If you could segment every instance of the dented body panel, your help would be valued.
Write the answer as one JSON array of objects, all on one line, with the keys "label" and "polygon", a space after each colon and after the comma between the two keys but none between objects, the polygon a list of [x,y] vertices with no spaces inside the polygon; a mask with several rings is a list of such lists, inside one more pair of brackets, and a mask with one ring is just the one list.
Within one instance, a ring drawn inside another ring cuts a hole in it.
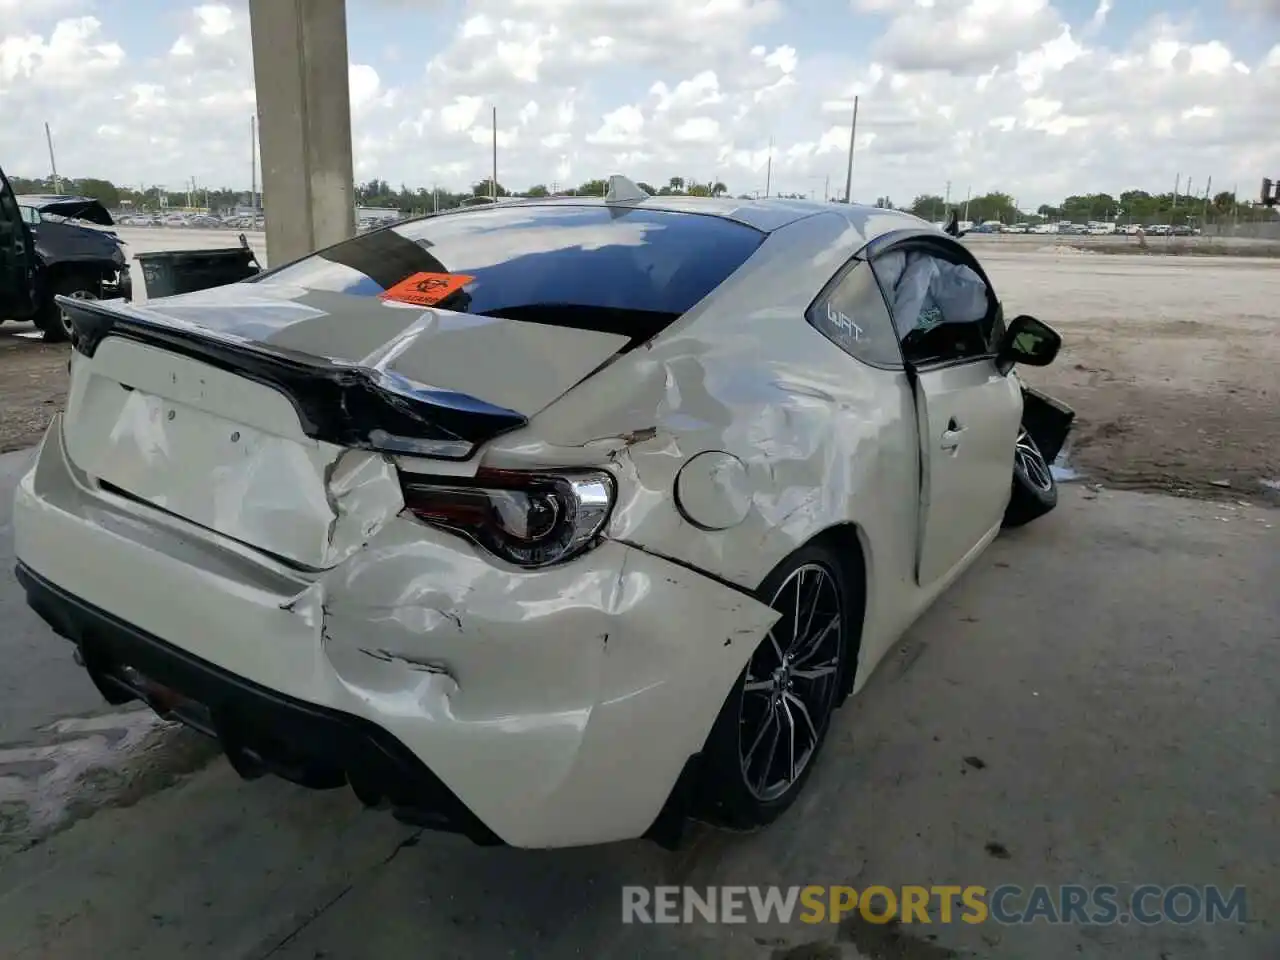
[{"label": "dented body panel", "polygon": [[375,720],[419,756],[504,842],[525,847],[583,844],[641,835],[653,823],[686,761],[698,748],[730,686],[777,613],[752,598],[643,550],[608,542],[592,554],[592,562],[532,573],[502,568],[449,535],[397,517],[382,527],[360,554],[321,574],[301,574],[194,524],[148,509],[100,488],[69,463],[57,420],[42,445],[36,468],[19,485],[15,528],[16,550],[31,571],[156,636],[178,638],[193,655],[292,697]]},{"label": "dented body panel", "polygon": [[106,341],[92,358],[76,355],[68,400],[65,435],[69,458],[79,469],[123,493],[223,535],[309,568],[324,569],[351,555],[404,506],[394,467],[381,455],[315,441],[302,433],[292,407],[279,392],[192,360],[115,337]]},{"label": "dented body panel", "polygon": [[[500,468],[612,462],[623,482],[608,534],[753,591],[784,557],[827,529],[848,525],[860,541],[869,578],[856,684],[859,688],[889,646],[999,530],[999,508],[968,551],[922,588],[916,581],[920,472],[915,399],[907,372],[872,369],[844,355],[809,325],[797,321],[835,271],[864,244],[866,233],[836,211],[779,230],[779,247],[764,246],[752,260],[752,270],[735,274],[718,291],[714,303],[695,308],[649,348],[631,352],[580,385],[520,429],[490,442],[481,454],[482,463]],[[745,481],[725,490],[724,513],[737,513],[736,499],[749,501],[740,524],[707,532],[689,523],[673,493],[684,465],[703,451],[722,451],[744,464]],[[775,326],[784,326],[787,350],[764,354],[759,347]],[[1001,508],[1009,490],[1003,485],[993,493]],[[886,215],[883,230],[899,218]]]}]

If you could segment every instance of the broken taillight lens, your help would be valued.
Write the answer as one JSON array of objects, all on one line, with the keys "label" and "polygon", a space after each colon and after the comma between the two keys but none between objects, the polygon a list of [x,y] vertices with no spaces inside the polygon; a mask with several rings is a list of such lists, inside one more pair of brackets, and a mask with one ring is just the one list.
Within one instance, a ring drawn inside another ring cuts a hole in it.
[{"label": "broken taillight lens", "polygon": [[605,471],[546,473],[481,469],[474,479],[405,477],[403,486],[406,508],[424,523],[465,536],[503,560],[529,569],[565,561],[589,548],[598,539],[614,504],[616,488],[613,476]]}]

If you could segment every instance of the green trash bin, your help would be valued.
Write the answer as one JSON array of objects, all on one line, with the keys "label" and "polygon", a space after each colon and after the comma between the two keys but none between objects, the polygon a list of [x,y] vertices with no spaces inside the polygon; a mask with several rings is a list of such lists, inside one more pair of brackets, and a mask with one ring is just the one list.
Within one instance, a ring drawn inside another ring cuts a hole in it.
[{"label": "green trash bin", "polygon": [[242,233],[239,247],[208,249],[163,251],[140,253],[134,255],[141,267],[148,299],[155,299],[207,289],[243,280],[260,272],[261,268]]}]

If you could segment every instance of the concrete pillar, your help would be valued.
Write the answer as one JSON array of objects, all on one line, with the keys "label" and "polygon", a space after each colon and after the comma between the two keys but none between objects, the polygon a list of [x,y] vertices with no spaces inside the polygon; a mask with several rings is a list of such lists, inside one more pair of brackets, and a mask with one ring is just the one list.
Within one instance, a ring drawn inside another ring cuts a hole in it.
[{"label": "concrete pillar", "polygon": [[269,263],[278,265],[354,235],[354,193],[345,0],[249,0]]}]

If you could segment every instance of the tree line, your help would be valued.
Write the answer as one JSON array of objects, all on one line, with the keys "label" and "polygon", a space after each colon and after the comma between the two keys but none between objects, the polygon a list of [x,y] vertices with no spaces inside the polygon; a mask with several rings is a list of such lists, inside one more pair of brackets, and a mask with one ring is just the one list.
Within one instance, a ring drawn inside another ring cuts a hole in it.
[{"label": "tree line", "polygon": [[[993,192],[950,203],[950,208],[958,211],[963,219],[976,223],[995,221],[1007,224],[1069,221],[1082,224],[1088,221],[1172,225],[1225,222],[1234,219],[1249,221],[1269,218],[1274,215],[1258,201],[1240,198],[1232,191],[1194,195],[1151,192],[1133,189],[1115,195],[1100,193],[1068,196],[1058,205],[1042,204],[1033,212],[1020,209],[1012,195],[1001,192]],[[939,221],[947,217],[949,206],[944,196],[927,194],[918,196],[904,209],[927,220]],[[882,206],[893,206],[886,198]]]},{"label": "tree line", "polygon": [[[456,207],[473,198],[492,196],[537,198],[551,196],[604,196],[609,186],[606,179],[592,179],[575,186],[536,184],[520,192],[512,191],[499,181],[495,185],[491,177],[474,182],[470,191],[456,192],[440,189],[412,188],[402,185],[397,189],[384,180],[376,179],[357,184],[355,189],[357,204],[361,206],[392,208],[414,213],[428,212]],[[664,196],[681,195],[719,197],[728,195],[728,189],[723,182],[696,183],[681,177],[673,177],[660,187],[641,181],[637,185],[651,194]]]},{"label": "tree line", "polygon": [[[127,207],[150,211],[177,208],[198,207],[214,213],[228,212],[252,204],[249,193],[225,187],[175,191],[158,187],[136,188],[115,184],[105,179],[62,177],[57,185],[51,177],[39,178],[10,177],[15,194],[42,194],[59,193],[91,197],[113,211]],[[377,178],[354,185],[357,206],[400,210],[411,215],[458,207],[474,197],[495,195],[500,196],[544,197],[552,195],[553,189],[545,184],[536,184],[517,194],[499,182],[493,190],[490,177],[476,181],[468,191],[401,186],[395,189],[388,181]],[[645,182],[639,185],[654,195],[726,196],[729,191],[723,182],[694,183],[679,177],[673,177],[659,188]],[[553,184],[555,195],[603,196],[607,190],[607,180],[593,179],[573,187],[561,188]]]},{"label": "tree line", "polygon": [[[1242,200],[1229,190],[1210,195],[1155,193],[1134,189],[1115,195],[1100,193],[1068,196],[1058,205],[1042,204],[1034,211],[1020,209],[1013,195],[997,191],[958,200],[932,194],[920,194],[909,205],[898,208],[888,196],[875,198],[875,207],[901,209],[930,221],[944,221],[952,209],[968,222],[1035,223],[1051,221],[1185,224],[1266,219],[1276,215],[1254,199]],[[412,215],[454,208],[471,199],[496,193],[498,197],[603,196],[607,190],[607,180],[593,179],[571,187],[538,183],[518,193],[486,177],[473,183],[469,192],[393,185],[377,178],[355,185],[356,204],[360,206],[393,209]],[[250,203],[249,193],[228,188],[173,191],[159,187],[133,188],[97,178],[61,178],[61,192],[96,198],[112,211],[125,207],[153,211],[168,208],[200,207],[215,213],[229,212]],[[660,186],[642,182],[638,185],[653,195],[730,196],[728,187],[721,181],[701,183],[674,176]],[[56,192],[52,179],[13,177],[10,182],[17,194]],[[773,196],[800,199],[802,194],[777,193]],[[758,194],[738,194],[743,200]]]}]

